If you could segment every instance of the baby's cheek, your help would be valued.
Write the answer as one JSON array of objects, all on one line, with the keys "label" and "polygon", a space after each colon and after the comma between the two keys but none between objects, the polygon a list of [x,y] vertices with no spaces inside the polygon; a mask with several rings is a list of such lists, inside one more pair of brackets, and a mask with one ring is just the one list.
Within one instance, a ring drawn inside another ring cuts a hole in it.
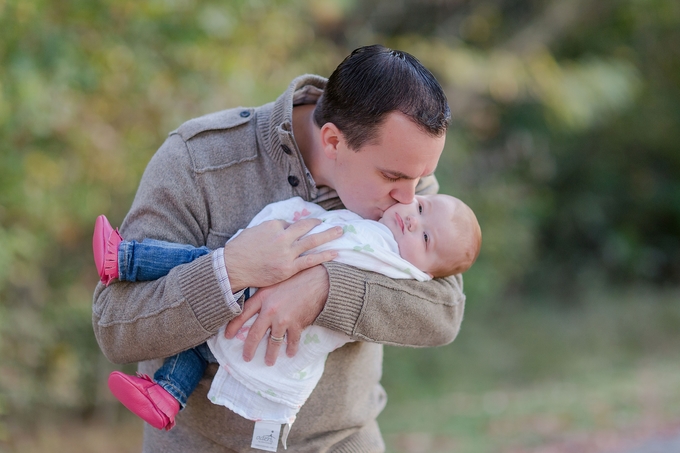
[{"label": "baby's cheek", "polygon": [[417,248],[413,242],[405,239],[398,243],[400,256],[414,265],[418,266],[422,260],[418,258],[419,256]]}]

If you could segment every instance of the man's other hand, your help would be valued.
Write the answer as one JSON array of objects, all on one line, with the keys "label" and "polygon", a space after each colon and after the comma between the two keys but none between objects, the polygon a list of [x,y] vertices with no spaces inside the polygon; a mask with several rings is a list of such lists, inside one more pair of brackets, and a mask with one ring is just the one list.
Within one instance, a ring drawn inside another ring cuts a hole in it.
[{"label": "man's other hand", "polygon": [[303,219],[292,224],[279,220],[271,220],[246,230],[224,246],[224,259],[232,290],[236,292],[247,287],[265,288],[288,279],[299,272],[333,259],[338,255],[336,251],[327,251],[300,256],[313,248],[342,236],[342,227],[334,227],[324,231],[302,237],[322,222],[317,219]]},{"label": "man's other hand", "polygon": [[272,341],[271,337],[278,338],[287,337],[287,355],[292,358],[297,352],[302,331],[313,323],[321,312],[328,297],[329,285],[328,274],[323,266],[319,265],[298,273],[289,279],[274,285],[260,289],[245,303],[243,311],[240,315],[229,322],[225,331],[225,337],[229,339],[233,338],[246,321],[254,315],[260,313],[250,328],[244,344],[243,359],[250,362],[260,342],[267,334],[267,348],[264,362],[271,367],[276,362],[282,342]]}]

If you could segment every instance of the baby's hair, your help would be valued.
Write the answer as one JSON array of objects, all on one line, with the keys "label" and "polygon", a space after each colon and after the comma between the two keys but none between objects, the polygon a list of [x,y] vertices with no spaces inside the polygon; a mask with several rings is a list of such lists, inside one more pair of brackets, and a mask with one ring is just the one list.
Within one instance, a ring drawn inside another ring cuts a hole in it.
[{"label": "baby's hair", "polygon": [[474,213],[471,208],[461,201],[457,199],[463,211],[457,209],[456,215],[452,222],[451,227],[455,230],[456,238],[456,247],[464,248],[458,253],[445,257],[437,268],[431,272],[434,278],[448,277],[449,276],[466,272],[475,262],[481,250],[482,237],[481,228]]}]

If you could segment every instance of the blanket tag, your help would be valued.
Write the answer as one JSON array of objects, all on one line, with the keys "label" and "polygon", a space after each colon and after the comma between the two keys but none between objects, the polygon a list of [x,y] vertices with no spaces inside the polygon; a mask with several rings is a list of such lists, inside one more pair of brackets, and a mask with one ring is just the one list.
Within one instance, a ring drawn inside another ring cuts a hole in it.
[{"label": "blanket tag", "polygon": [[251,446],[253,448],[267,451],[276,452],[278,444],[280,432],[281,424],[267,421],[257,421],[255,424]]}]

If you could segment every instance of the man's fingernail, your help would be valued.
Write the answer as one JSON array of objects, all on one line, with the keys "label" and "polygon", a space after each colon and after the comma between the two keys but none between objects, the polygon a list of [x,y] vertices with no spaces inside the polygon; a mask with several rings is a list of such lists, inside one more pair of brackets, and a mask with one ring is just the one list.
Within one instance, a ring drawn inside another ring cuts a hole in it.
[{"label": "man's fingernail", "polygon": [[343,228],[338,226],[339,227],[335,227],[336,233],[337,234],[342,235],[344,231]]},{"label": "man's fingernail", "polygon": [[246,362],[250,362],[251,358],[249,356],[243,355],[243,360]]}]

